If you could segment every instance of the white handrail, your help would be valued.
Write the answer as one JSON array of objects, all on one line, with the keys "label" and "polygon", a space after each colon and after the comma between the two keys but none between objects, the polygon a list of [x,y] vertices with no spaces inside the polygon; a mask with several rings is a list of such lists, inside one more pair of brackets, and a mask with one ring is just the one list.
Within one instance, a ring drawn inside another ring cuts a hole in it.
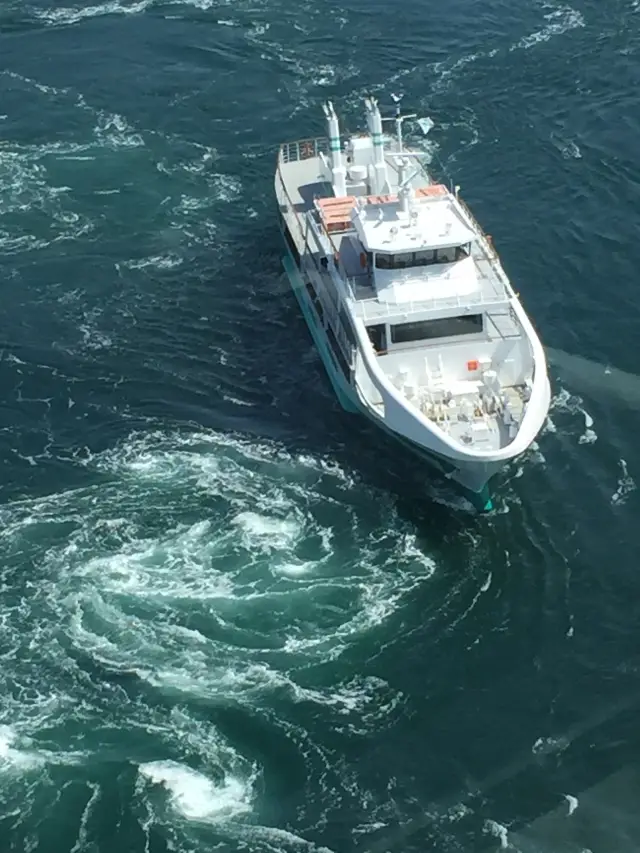
[{"label": "white handrail", "polygon": [[[393,420],[403,419],[409,428],[397,432],[423,446],[425,433],[436,435],[448,457],[456,461],[505,461],[523,453],[535,439],[539,431],[536,414],[542,407],[547,390],[546,385],[547,377],[544,353],[531,325],[523,311],[525,321],[519,316],[531,343],[536,367],[531,395],[517,434],[509,445],[489,452],[462,446],[411,404],[391,382],[378,363],[377,356],[372,356],[370,342],[363,323],[359,318],[354,318],[354,330],[358,344],[358,351],[361,362],[370,380],[382,399],[385,410],[385,423],[393,429]],[[368,399],[361,386],[356,383],[360,394],[373,413],[380,416]]]}]

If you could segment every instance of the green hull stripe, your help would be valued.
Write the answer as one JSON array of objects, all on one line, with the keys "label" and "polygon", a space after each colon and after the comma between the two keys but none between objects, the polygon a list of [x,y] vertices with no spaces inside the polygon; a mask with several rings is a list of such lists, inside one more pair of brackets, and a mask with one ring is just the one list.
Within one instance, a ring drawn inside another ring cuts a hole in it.
[{"label": "green hull stripe", "polygon": [[319,326],[319,321],[307,298],[307,292],[299,270],[291,255],[288,251],[283,260],[283,264],[312,337],[334,391],[341,405],[346,411],[355,412],[363,411],[352,398],[354,392],[335,363],[334,357],[329,348],[324,331]]}]

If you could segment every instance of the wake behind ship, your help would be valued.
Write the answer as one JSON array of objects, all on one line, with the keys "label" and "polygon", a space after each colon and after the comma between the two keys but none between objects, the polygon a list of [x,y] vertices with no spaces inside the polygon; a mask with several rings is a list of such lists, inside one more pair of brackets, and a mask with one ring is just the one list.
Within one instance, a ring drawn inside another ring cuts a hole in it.
[{"label": "wake behind ship", "polygon": [[[398,103],[394,137],[385,134],[377,102],[369,97],[365,101],[368,132],[352,135],[342,144],[337,116],[330,101],[324,107],[329,137],[282,144],[278,155],[275,188],[286,245],[285,269],[339,401],[346,410],[363,414],[459,484],[478,507],[490,510],[489,480],[509,461],[521,455],[533,443],[545,421],[551,401],[544,349],[503,269],[495,249],[455,190],[433,181],[424,165],[425,154],[403,147],[402,122],[417,117],[402,115]],[[424,132],[429,132],[429,120],[420,120]]]}]

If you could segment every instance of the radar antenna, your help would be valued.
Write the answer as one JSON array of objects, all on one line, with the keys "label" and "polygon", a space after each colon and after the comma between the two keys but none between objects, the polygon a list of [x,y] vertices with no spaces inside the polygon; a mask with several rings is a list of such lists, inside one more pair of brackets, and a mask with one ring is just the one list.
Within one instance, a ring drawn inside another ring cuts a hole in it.
[{"label": "radar antenna", "polygon": [[394,116],[383,118],[382,121],[394,121],[396,129],[397,152],[403,154],[403,146],[402,125],[404,121],[415,119],[423,134],[426,136],[434,126],[433,120],[429,117],[418,117],[418,113],[406,114],[402,114],[401,104],[404,97],[404,93],[390,93],[390,97],[395,105],[395,112]]}]

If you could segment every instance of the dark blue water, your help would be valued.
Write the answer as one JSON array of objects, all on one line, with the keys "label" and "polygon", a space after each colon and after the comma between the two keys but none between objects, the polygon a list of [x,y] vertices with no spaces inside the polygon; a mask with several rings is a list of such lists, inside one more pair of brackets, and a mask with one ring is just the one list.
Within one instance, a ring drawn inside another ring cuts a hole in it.
[{"label": "dark blue water", "polygon": [[[177,0],[83,5],[5,0],[0,8],[0,471],[0,850],[36,853],[116,851],[373,851],[497,849],[501,836],[638,755],[637,735],[620,708],[633,705],[638,679],[638,418],[640,383],[637,353],[640,183],[640,6],[631,0],[507,3],[502,0],[391,3]],[[495,513],[480,517],[337,406],[285,278],[272,187],[277,144],[323,131],[321,102],[330,96],[347,124],[361,122],[361,96],[374,91],[383,104],[399,90],[409,106],[437,121],[428,141],[435,172],[454,178],[493,240],[545,344],[625,372],[621,384],[593,364],[572,375],[553,365],[553,410],[537,446],[500,478]]]}]

